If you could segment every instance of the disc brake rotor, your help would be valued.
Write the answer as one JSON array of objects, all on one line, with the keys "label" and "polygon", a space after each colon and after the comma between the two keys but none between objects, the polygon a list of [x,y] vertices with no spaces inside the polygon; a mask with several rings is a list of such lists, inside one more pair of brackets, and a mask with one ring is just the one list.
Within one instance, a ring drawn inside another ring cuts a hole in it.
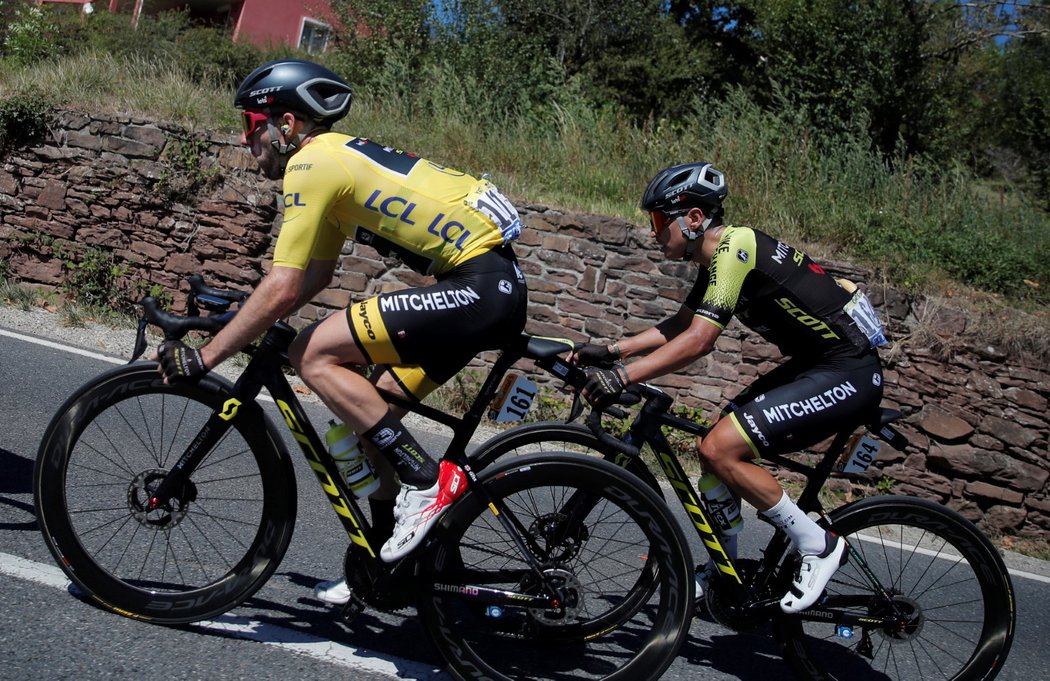
[{"label": "disc brake rotor", "polygon": [[169,530],[179,525],[188,513],[191,502],[197,499],[197,490],[192,481],[187,481],[178,495],[172,498],[166,503],[152,510],[148,508],[150,499],[170,471],[163,469],[150,469],[140,473],[130,482],[127,493],[127,504],[132,516],[143,526],[156,530]]},{"label": "disc brake rotor", "polygon": [[[584,590],[581,583],[571,571],[563,568],[550,568],[543,571],[545,584],[550,586],[561,596],[558,608],[530,608],[529,613],[532,618],[548,626],[561,623],[569,623],[574,621],[582,606],[583,602]],[[533,583],[532,589],[527,588],[523,590],[529,591],[540,587]]]}]

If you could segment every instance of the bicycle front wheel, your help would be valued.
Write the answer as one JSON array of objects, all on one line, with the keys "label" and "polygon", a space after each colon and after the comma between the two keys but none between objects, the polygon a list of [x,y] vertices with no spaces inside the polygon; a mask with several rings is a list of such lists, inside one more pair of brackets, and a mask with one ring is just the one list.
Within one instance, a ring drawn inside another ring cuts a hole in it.
[{"label": "bicycle front wheel", "polygon": [[213,413],[229,400],[228,384],[210,376],[196,384],[165,385],[154,364],[138,364],[110,371],[80,389],[61,407],[47,428],[39,450],[34,475],[36,514],[47,545],[67,576],[94,601],[121,615],[168,624],[196,621],[220,614],[244,601],[267,581],[282,559],[291,537],[296,509],[295,476],[278,434],[257,404],[241,405],[229,431],[196,469],[171,508],[149,510],[145,502]]},{"label": "bicycle front wheel", "polygon": [[[994,678],[1002,668],[1012,642],[1016,617],[1012,583],[1000,555],[973,524],[940,504],[911,497],[875,497],[846,506],[830,514],[834,530],[847,537],[854,552],[831,580],[821,612],[835,612],[838,620],[806,621],[805,616],[779,616],[775,623],[787,660],[801,677],[816,679],[939,679],[972,680]],[[883,596],[874,586],[868,570],[888,594]],[[881,624],[861,624],[864,618]]]},{"label": "bicycle front wheel", "polygon": [[[489,506],[477,491],[468,491],[442,521],[422,565],[423,589],[418,608],[430,636],[458,678],[533,679],[656,679],[669,667],[686,635],[692,615],[693,584],[691,556],[680,527],[660,498],[614,464],[588,456],[563,454],[510,459],[484,471],[480,481],[496,504]],[[495,513],[499,507],[524,537],[536,566],[532,566]],[[544,595],[554,590],[560,598],[556,608],[515,605],[520,596]],[[644,601],[636,600],[638,582],[655,574],[655,584]]]}]

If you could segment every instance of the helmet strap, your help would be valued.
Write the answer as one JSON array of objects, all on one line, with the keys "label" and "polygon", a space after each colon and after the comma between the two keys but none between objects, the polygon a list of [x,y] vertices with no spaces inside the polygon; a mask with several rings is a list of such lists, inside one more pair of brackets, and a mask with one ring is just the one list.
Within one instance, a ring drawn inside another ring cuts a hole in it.
[{"label": "helmet strap", "polygon": [[283,143],[280,140],[284,138],[280,134],[271,117],[267,122],[271,143],[277,152],[280,159],[280,172],[283,174],[289,158],[297,149],[301,147],[305,137],[317,127],[315,123],[309,120],[303,121],[303,126],[301,130],[295,137],[288,141]]},{"label": "helmet strap", "polygon": [[686,240],[686,247],[682,259],[684,261],[691,261],[700,237],[706,228],[709,220],[706,220],[699,231],[690,230],[683,215],[676,218],[676,222]]},{"label": "helmet strap", "polygon": [[711,226],[714,220],[714,216],[707,216],[705,213],[705,217],[702,222],[699,230],[693,230],[689,229],[684,216],[679,216],[676,221],[682,233],[686,240],[686,248],[683,257],[683,261],[691,261],[701,238]]}]

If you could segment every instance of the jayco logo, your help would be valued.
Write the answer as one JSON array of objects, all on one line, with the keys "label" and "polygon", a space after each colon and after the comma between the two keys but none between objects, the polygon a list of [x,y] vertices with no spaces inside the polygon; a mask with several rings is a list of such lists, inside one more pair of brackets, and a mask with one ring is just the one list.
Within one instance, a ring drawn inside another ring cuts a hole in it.
[{"label": "jayco logo", "polygon": [[372,327],[372,324],[368,314],[366,303],[362,302],[359,306],[358,311],[358,315],[362,321],[362,324],[370,340],[376,340],[377,337]]}]

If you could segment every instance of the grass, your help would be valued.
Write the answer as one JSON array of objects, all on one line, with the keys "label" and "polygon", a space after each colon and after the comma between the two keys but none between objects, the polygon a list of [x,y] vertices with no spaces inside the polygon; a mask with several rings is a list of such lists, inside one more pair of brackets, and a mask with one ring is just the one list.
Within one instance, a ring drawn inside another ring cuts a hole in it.
[{"label": "grass", "polygon": [[[575,100],[517,114],[470,115],[469,102],[447,83],[456,75],[437,70],[430,90],[411,92],[411,96],[359,87],[351,114],[335,129],[391,143],[475,174],[488,173],[508,193],[527,201],[575,210],[614,215],[643,224],[637,201],[653,172],[673,162],[709,158],[728,173],[730,190],[726,213],[732,223],[755,225],[796,244],[870,265],[905,287],[921,291],[948,278],[1003,295],[1014,305],[1037,310],[1050,301],[1050,261],[1038,255],[1050,251],[1050,215],[1029,204],[1021,193],[985,187],[962,169],[934,170],[911,158],[888,163],[857,143],[813,144],[807,131],[791,120],[761,111],[742,96],[731,97],[716,108],[697,100],[690,119],[677,124],[655,119],[639,126],[612,109],[599,109]],[[135,115],[199,130],[208,129],[234,134],[238,126],[230,87],[204,77],[190,79],[168,62],[87,52],[25,68],[0,69],[0,97],[30,93],[57,106],[99,113]]]},{"label": "grass", "polygon": [[0,303],[15,307],[25,312],[30,310],[38,306],[38,300],[37,293],[31,288],[19,283],[9,281],[8,279],[0,277]]}]

